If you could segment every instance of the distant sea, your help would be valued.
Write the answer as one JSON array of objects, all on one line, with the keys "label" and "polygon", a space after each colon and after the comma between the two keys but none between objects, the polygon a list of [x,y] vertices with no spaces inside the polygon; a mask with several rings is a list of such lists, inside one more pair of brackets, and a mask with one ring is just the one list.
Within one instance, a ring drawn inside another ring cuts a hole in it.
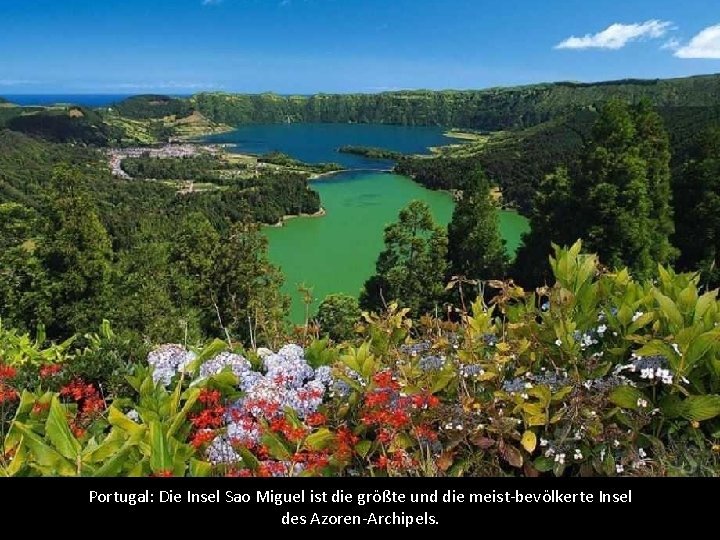
[{"label": "distant sea", "polygon": [[59,103],[68,104],[66,103],[90,107],[104,107],[123,100],[137,94],[48,94],[36,95],[26,94],[22,95],[4,94],[0,94],[0,96],[15,104],[26,106],[39,105],[45,106]]}]

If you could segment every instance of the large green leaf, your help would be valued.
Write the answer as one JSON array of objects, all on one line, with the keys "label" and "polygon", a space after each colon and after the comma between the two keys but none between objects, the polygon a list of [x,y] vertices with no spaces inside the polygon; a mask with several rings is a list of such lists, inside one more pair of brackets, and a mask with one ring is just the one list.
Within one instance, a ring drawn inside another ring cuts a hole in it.
[{"label": "large green leaf", "polygon": [[150,467],[154,473],[170,471],[173,469],[173,464],[169,450],[166,435],[162,429],[162,425],[156,421],[152,421],[149,426],[150,432]]},{"label": "large green leaf", "polygon": [[77,466],[65,458],[56,450],[51,446],[44,442],[41,438],[25,425],[19,422],[15,422],[15,427],[23,435],[23,444],[26,445],[29,452],[28,461],[37,464],[40,468],[44,468],[51,474],[62,476],[73,476],[77,475]]},{"label": "large green leaf", "polygon": [[188,414],[200,396],[201,388],[197,387],[189,388],[184,395],[186,400],[182,408],[173,418],[168,430],[168,436],[174,436],[186,420]]},{"label": "large green leaf", "polygon": [[708,420],[720,415],[720,396],[716,395],[701,395],[697,396],[689,396],[683,403],[682,416],[690,420],[699,421]]},{"label": "large green leaf", "polygon": [[309,449],[315,451],[323,450],[331,445],[335,439],[334,435],[328,428],[322,428],[308,436],[304,441],[304,445]]},{"label": "large green leaf", "polygon": [[65,414],[65,412],[57,397],[53,397],[46,422],[45,429],[45,434],[60,454],[71,460],[76,461],[80,455],[81,447],[79,441],[75,438],[70,429]]},{"label": "large green leaf", "polygon": [[96,477],[117,477],[121,472],[126,462],[128,455],[136,443],[129,440],[92,475]]},{"label": "large green leaf", "polygon": [[242,459],[242,460],[246,467],[252,471],[256,471],[260,465],[259,461],[256,456],[245,447],[240,445],[237,450]]},{"label": "large green leaf", "polygon": [[207,477],[211,475],[213,469],[212,464],[207,462],[198,460],[193,457],[190,461],[190,475],[193,477]]},{"label": "large green leaf", "polygon": [[628,409],[638,409],[638,401],[642,399],[647,401],[644,394],[638,389],[631,386],[624,385],[614,388],[609,394],[608,399],[614,404],[620,407]]},{"label": "large green leaf", "polygon": [[720,329],[715,329],[697,336],[689,345],[684,358],[680,361],[683,368],[682,372],[686,372],[697,363],[701,361],[706,354],[715,346],[720,345]]},{"label": "large green leaf", "polygon": [[262,437],[263,444],[267,447],[270,454],[275,459],[283,461],[290,459],[291,455],[289,451],[280,439],[273,432],[267,432]]},{"label": "large green leaf", "polygon": [[125,431],[130,435],[137,435],[142,436],[145,430],[145,427],[135,422],[128,417],[115,407],[111,406],[108,412],[108,420],[111,425],[119,428]]},{"label": "large green leaf", "polygon": [[662,314],[668,321],[678,329],[683,326],[683,318],[676,304],[670,298],[656,290],[653,291],[653,295],[658,303]]}]

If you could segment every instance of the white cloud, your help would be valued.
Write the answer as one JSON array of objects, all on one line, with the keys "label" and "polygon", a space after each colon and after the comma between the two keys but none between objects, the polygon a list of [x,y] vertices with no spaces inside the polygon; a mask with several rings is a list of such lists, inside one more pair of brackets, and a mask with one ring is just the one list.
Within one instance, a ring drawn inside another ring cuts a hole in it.
[{"label": "white cloud", "polygon": [[222,3],[223,0],[202,0],[202,5],[216,5]]},{"label": "white cloud", "polygon": [[720,24],[705,28],[701,31],[690,40],[686,45],[678,47],[674,55],[679,58],[690,59],[720,59]]},{"label": "white cloud", "polygon": [[630,42],[642,39],[655,39],[664,36],[671,26],[669,21],[649,20],[642,23],[628,24],[615,23],[604,30],[595,34],[587,34],[581,37],[573,36],[556,45],[555,49],[578,49],[597,48],[617,50],[623,47]]},{"label": "white cloud", "polygon": [[671,50],[675,51],[681,47],[681,41],[676,38],[669,38],[660,48],[660,49],[665,50]]}]

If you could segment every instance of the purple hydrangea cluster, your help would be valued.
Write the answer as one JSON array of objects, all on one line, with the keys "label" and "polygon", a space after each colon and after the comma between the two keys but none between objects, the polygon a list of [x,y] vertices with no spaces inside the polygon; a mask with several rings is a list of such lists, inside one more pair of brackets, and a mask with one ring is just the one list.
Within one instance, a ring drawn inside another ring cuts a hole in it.
[{"label": "purple hydrangea cluster", "polygon": [[153,379],[155,383],[160,383],[164,386],[168,386],[176,374],[181,372],[197,357],[194,353],[177,344],[164,344],[149,353],[147,359],[148,364],[151,366]]},{"label": "purple hydrangea cluster", "polygon": [[306,362],[303,349],[296,345],[285,345],[277,353],[267,350],[262,351],[263,372],[253,371],[249,362],[240,355],[224,353],[205,363],[201,369],[201,376],[217,373],[229,366],[239,379],[239,387],[245,394],[228,408],[226,415],[226,429],[224,434],[217,436],[208,449],[208,459],[214,463],[236,463],[240,458],[233,449],[232,444],[252,446],[258,443],[261,437],[260,421],[275,418],[289,408],[295,412],[299,418],[304,418],[317,411],[333,381],[330,367],[324,366],[314,369]]},{"label": "purple hydrangea cluster", "polygon": [[249,361],[241,355],[227,352],[223,352],[210,360],[202,364],[199,371],[199,376],[203,378],[219,374],[229,366],[233,374],[240,378],[251,371],[252,367]]}]

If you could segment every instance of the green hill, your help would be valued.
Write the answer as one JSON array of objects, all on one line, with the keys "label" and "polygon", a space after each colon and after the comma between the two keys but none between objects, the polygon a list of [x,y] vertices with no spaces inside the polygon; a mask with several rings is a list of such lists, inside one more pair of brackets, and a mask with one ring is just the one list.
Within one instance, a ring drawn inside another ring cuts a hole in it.
[{"label": "green hill", "polygon": [[575,111],[594,107],[614,96],[631,101],[648,98],[658,107],[702,107],[720,103],[720,75],[705,75],[695,77],[660,80],[625,80],[596,83],[579,83],[565,82],[506,88],[458,91],[405,91],[376,94],[347,94],[341,95],[319,94],[312,96],[281,96],[274,94],[245,95],[222,93],[202,93],[191,97],[191,103],[203,114],[214,121],[232,124],[276,122],[337,122],[382,123],[409,125],[437,125],[493,131],[529,127]]}]

